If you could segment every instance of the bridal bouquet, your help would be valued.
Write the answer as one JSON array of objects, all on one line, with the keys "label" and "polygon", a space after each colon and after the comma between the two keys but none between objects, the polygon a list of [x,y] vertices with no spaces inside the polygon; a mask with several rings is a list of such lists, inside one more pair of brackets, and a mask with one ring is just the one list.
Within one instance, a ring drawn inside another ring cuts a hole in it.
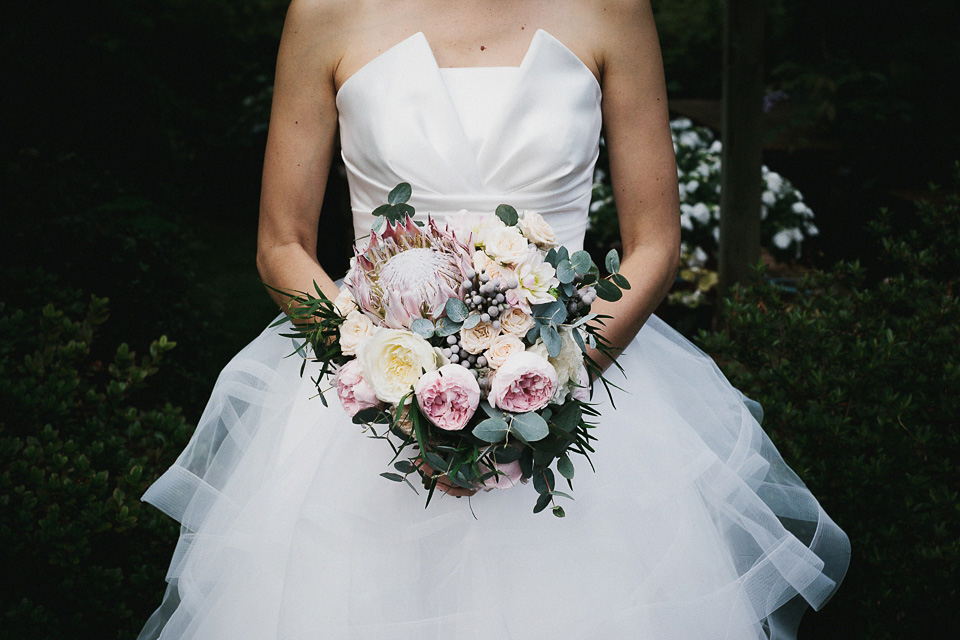
[{"label": "bridal bouquet", "polygon": [[555,516],[565,515],[555,497],[571,497],[558,489],[553,466],[571,488],[574,471],[571,454],[590,455],[593,425],[587,420],[598,413],[589,403],[593,378],[604,382],[599,365],[588,355],[588,347],[610,357],[615,349],[597,332],[605,318],[589,311],[596,297],[616,301],[630,285],[619,272],[619,258],[614,250],[605,258],[609,276],[603,279],[588,253],[556,246],[554,231],[539,214],[500,204],[495,215],[463,214],[448,223],[415,221],[408,183],[391,190],[387,203],[373,212],[378,218],[365,249],[358,249],[339,296],[332,302],[321,293],[292,295],[290,321],[322,367],[316,382],[323,402],[323,384],[332,376],[339,401],[355,423],[365,425],[372,437],[386,439],[394,449],[393,470],[380,475],[390,480],[409,483],[408,475],[421,473],[428,488],[427,505],[439,480],[467,489],[503,489],[531,479],[539,496],[533,512],[540,512],[550,505]]}]

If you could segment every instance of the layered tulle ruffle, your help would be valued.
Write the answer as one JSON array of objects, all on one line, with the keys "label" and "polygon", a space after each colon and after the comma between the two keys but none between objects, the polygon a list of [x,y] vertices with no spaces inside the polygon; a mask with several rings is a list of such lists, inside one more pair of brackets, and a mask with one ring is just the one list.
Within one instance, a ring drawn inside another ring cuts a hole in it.
[{"label": "layered tulle ruffle", "polygon": [[414,638],[421,640],[726,639],[791,638],[806,603],[817,609],[830,597],[847,567],[848,540],[782,459],[755,419],[758,409],[726,382],[712,361],[654,317],[619,358],[628,379],[610,376],[629,392],[615,392],[616,409],[598,394],[602,416],[593,471],[584,459],[575,459],[574,502],[565,501],[566,519],[531,512],[536,495],[531,485],[479,494],[469,500],[440,495],[424,510],[424,495],[380,477],[393,455],[386,443],[366,437],[329,395],[331,407],[322,406],[308,368],[302,377],[292,341],[270,328],[234,358],[223,372],[188,449],[143,497],[184,524],[171,565],[165,602],[148,623],[141,637],[185,638],[371,640]]}]

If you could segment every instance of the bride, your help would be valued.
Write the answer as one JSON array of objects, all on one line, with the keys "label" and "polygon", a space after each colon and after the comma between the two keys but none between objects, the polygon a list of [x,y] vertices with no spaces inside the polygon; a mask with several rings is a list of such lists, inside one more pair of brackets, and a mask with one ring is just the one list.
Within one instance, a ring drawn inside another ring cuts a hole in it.
[{"label": "bride", "polygon": [[594,310],[611,315],[604,336],[624,348],[609,376],[624,390],[602,402],[594,473],[581,466],[566,519],[531,513],[533,487],[475,494],[450,486],[425,511],[422,496],[378,476],[390,460],[390,449],[362,434],[335,401],[323,407],[311,379],[311,363],[304,372],[281,328],[267,329],[224,368],[188,448],[143,498],[183,523],[163,603],[147,623],[140,638],[508,640],[618,639],[668,640],[793,638],[806,605],[818,608],[834,593],[846,570],[850,544],[761,430],[759,408],[730,386],[711,360],[651,314],[674,280],[678,260],[679,228],[676,175],[657,37],[648,0],[293,0],[281,40],[263,179],[257,262],[263,280],[278,289],[312,291],[315,282],[333,300],[339,287],[316,261],[319,214],[333,154],[339,150],[347,168],[356,237],[369,233],[372,211],[398,182],[411,182],[415,209],[438,218],[454,218],[461,209],[488,214],[501,202],[540,212],[571,251],[582,247],[601,126],[607,143],[623,242],[622,272],[633,286],[618,303],[596,303]]}]

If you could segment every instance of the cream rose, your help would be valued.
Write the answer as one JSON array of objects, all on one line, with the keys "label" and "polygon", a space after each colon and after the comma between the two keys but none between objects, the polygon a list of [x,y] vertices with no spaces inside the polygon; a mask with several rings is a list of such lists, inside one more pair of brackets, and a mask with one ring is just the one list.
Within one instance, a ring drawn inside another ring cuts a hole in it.
[{"label": "cream rose", "polygon": [[422,371],[432,371],[438,369],[437,356],[433,348],[425,339],[408,331],[382,328],[360,344],[357,355],[363,370],[363,376],[380,400],[396,405],[409,392],[419,379]]},{"label": "cream rose", "polygon": [[472,354],[476,355],[481,353],[490,347],[499,332],[493,328],[491,322],[481,322],[471,329],[460,329],[460,347]]},{"label": "cream rose", "polygon": [[517,227],[511,226],[505,226],[489,233],[485,239],[485,250],[487,254],[500,263],[511,264],[517,264],[526,258],[529,244]]},{"label": "cream rose", "polygon": [[340,328],[340,343],[341,349],[344,355],[355,355],[358,346],[365,340],[373,335],[375,327],[370,319],[358,310],[354,310],[349,312]]},{"label": "cream rose", "polygon": [[520,337],[525,336],[535,324],[533,317],[517,307],[510,307],[507,311],[501,314],[499,318],[502,331]]},{"label": "cream rose", "polygon": [[521,212],[518,226],[526,238],[537,245],[544,248],[549,248],[555,246],[556,242],[556,235],[553,229],[538,212],[527,210]]},{"label": "cream rose", "polygon": [[334,301],[334,307],[341,316],[346,317],[352,312],[359,309],[357,302],[349,290],[345,287],[340,289],[339,293]]},{"label": "cream rose", "polygon": [[492,341],[491,345],[484,354],[488,364],[492,368],[497,368],[501,366],[507,358],[516,353],[524,351],[524,344],[520,339],[513,335],[508,334],[498,336]]},{"label": "cream rose", "polygon": [[482,251],[476,251],[473,256],[473,264],[474,270],[478,273],[487,273],[493,279],[500,279],[504,281],[508,281],[516,277],[513,269],[509,267],[501,265],[493,260]]}]

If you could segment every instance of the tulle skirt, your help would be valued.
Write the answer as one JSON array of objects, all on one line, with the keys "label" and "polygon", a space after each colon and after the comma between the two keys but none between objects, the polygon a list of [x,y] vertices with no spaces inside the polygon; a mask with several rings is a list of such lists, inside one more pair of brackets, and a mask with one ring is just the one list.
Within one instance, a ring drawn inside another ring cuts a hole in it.
[{"label": "tulle skirt", "polygon": [[759,407],[730,386],[713,361],[654,316],[619,358],[626,375],[611,369],[610,378],[625,390],[614,394],[615,408],[600,389],[594,396],[602,413],[592,472],[585,459],[575,456],[574,501],[563,501],[567,517],[531,513],[537,495],[530,484],[458,499],[437,492],[430,506],[408,486],[381,478],[393,454],[385,442],[367,437],[340,408],[333,393],[326,408],[316,396],[311,363],[303,373],[292,340],[269,328],[236,356],[222,373],[192,440],[177,462],[143,496],[183,525],[167,577],[169,585],[162,605],[147,623],[140,638],[384,640],[392,637],[425,640],[670,640],[792,638],[806,605],[818,609],[832,595],[847,569],[849,540],[785,463],[757,422]]}]

